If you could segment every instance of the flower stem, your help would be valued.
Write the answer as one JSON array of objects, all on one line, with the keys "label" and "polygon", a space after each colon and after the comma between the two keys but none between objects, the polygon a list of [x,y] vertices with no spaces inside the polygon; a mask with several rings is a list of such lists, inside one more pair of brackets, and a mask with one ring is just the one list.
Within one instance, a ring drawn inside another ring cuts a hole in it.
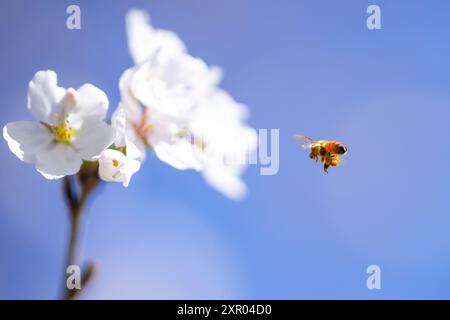
[{"label": "flower stem", "polygon": [[72,213],[70,219],[71,219],[70,224],[70,237],[68,250],[67,261],[66,266],[73,265],[75,261],[76,254],[76,250],[78,239],[78,233],[80,222],[80,212],[76,213]]},{"label": "flower stem", "polygon": [[95,269],[93,263],[89,262],[86,268],[82,271],[81,278],[81,289],[69,289],[66,282],[66,271],[68,266],[76,264],[76,256],[79,239],[79,231],[83,213],[84,206],[89,195],[95,188],[98,183],[98,178],[96,168],[91,166],[83,168],[83,166],[78,176],[80,183],[80,193],[78,196],[75,185],[75,182],[71,176],[65,176],[63,182],[63,188],[69,211],[70,231],[66,262],[64,269],[64,282],[63,299],[74,299],[89,281],[91,279]]}]

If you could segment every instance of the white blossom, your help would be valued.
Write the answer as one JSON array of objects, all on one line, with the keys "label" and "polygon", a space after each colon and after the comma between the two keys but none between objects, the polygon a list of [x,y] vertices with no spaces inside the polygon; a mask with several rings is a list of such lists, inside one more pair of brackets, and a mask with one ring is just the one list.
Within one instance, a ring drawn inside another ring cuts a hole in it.
[{"label": "white blossom", "polygon": [[3,129],[3,136],[12,152],[22,161],[34,164],[37,170],[48,179],[55,179],[74,174],[78,172],[83,160],[92,160],[110,145],[114,139],[113,130],[104,120],[108,107],[108,100],[105,93],[91,84],[85,84],[77,90],[72,88],[66,89],[57,86],[57,76],[55,72],[49,70],[37,72],[29,84],[28,97],[28,108],[37,120],[36,122],[22,121],[8,123]]},{"label": "white blossom", "polygon": [[151,148],[160,160],[180,170],[193,169],[201,172],[208,183],[231,198],[240,198],[245,194],[246,188],[240,177],[245,166],[247,156],[254,151],[256,144],[256,133],[244,123],[247,112],[246,106],[235,102],[229,94],[217,87],[222,74],[218,67],[210,67],[203,61],[188,54],[183,43],[174,33],[153,28],[149,23],[149,18],[141,11],[133,10],[127,16],[127,30],[130,52],[137,65],[125,71],[120,81],[121,97],[121,106],[126,112],[126,137],[141,149]]},{"label": "white blossom", "polygon": [[108,150],[104,150],[98,159],[99,167],[99,176],[102,180],[110,182],[121,182],[125,188],[127,187],[133,174],[137,172],[140,168],[140,162],[126,155],[120,151],[111,149],[106,149]]},{"label": "white blossom", "polygon": [[114,143],[113,147],[118,149],[105,149],[98,159],[99,165],[98,175],[102,180],[110,182],[120,182],[126,187],[128,186],[132,176],[135,173],[139,170],[145,155],[145,149],[136,145],[136,139],[131,140],[127,134],[127,120],[125,110],[120,104],[114,113],[111,120],[111,124],[114,131]]}]

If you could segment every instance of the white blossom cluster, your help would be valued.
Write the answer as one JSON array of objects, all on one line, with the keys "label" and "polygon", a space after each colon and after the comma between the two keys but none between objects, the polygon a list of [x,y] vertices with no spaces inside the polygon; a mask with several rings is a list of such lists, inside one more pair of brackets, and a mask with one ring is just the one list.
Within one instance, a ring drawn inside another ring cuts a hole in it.
[{"label": "white blossom cluster", "polygon": [[193,169],[201,173],[209,184],[230,198],[236,199],[245,195],[246,187],[241,178],[247,156],[256,148],[256,132],[244,123],[248,112],[246,106],[236,102],[228,93],[218,87],[221,77],[221,69],[207,65],[204,61],[189,54],[184,43],[174,32],[153,28],[147,14],[139,10],[132,10],[127,14],[126,21],[129,50],[135,65],[124,71],[119,82],[121,100],[109,123],[105,121],[109,102],[105,93],[91,84],[85,84],[78,89],[58,87],[56,73],[50,70],[37,72],[29,84],[27,106],[37,121],[20,121],[8,123],[3,129],[3,135],[11,151],[22,161],[34,164],[37,170],[47,179],[56,179],[77,173],[84,161],[98,161],[99,169],[98,176],[105,181],[121,182],[127,187],[133,174],[139,170],[147,152],[152,151],[162,161],[179,170]]}]

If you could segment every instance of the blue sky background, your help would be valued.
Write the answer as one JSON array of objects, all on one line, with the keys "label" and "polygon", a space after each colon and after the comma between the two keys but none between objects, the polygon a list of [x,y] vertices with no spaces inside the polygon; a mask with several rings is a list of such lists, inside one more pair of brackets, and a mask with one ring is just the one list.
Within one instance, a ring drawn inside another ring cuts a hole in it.
[{"label": "blue sky background", "polygon": [[[223,68],[225,75],[222,87],[251,108],[250,124],[256,128],[280,128],[280,172],[273,176],[260,176],[258,166],[251,166],[244,176],[250,191],[245,201],[233,202],[208,187],[196,172],[179,172],[150,156],[127,190],[118,184],[105,184],[87,212],[83,227],[80,260],[94,259],[100,265],[97,276],[82,298],[235,298],[264,299],[345,298],[368,299],[450,298],[450,171],[447,166],[450,160],[450,1],[293,1],[192,1],[16,1],[0,1],[0,123],[32,118],[26,109],[27,84],[37,70],[55,69],[62,87],[77,87],[88,81],[106,91],[113,110],[119,101],[118,80],[122,72],[132,64],[127,48],[124,21],[125,12],[134,7],[148,10],[155,26],[174,30],[186,43],[192,54]],[[0,146],[0,298],[58,298],[62,284],[68,223],[59,183],[44,180],[31,165],[18,161],[3,142]],[[303,133],[318,139],[337,139],[345,142],[349,150],[345,164],[326,175],[291,138],[293,133]],[[366,7],[375,2],[382,10],[382,31],[369,31],[366,27]],[[377,263],[382,269],[382,290],[366,289],[366,266]],[[82,12],[82,30],[66,30],[67,5],[79,4]]]}]

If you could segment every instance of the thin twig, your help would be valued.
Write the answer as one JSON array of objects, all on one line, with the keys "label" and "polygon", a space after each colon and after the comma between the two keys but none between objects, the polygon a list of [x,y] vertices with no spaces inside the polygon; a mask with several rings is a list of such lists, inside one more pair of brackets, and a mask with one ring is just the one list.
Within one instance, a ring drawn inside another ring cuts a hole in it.
[{"label": "thin twig", "polygon": [[[69,209],[70,233],[67,254],[66,264],[64,270],[64,274],[66,277],[66,271],[68,266],[76,264],[76,253],[78,245],[79,233],[80,225],[84,206],[89,195],[97,184],[97,178],[86,179],[86,176],[83,177],[86,180],[82,180],[80,174],[80,179],[82,182],[81,191],[81,195],[78,196],[73,182],[71,177],[68,176],[64,177],[63,185],[64,193]],[[79,292],[90,280],[94,271],[94,267],[93,263],[89,263],[87,268],[83,272],[81,279],[81,289],[69,289],[67,286],[66,281],[64,281],[63,299],[74,299]]]}]

